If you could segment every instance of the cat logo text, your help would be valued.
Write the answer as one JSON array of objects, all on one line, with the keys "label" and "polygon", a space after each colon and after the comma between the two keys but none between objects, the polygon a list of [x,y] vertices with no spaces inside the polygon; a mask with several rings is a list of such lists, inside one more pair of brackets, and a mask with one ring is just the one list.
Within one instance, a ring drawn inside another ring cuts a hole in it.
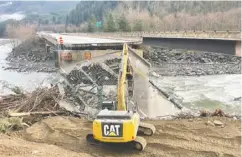
[{"label": "cat logo text", "polygon": [[123,125],[121,124],[115,124],[103,123],[102,126],[102,135],[106,137],[122,137],[123,135]]}]

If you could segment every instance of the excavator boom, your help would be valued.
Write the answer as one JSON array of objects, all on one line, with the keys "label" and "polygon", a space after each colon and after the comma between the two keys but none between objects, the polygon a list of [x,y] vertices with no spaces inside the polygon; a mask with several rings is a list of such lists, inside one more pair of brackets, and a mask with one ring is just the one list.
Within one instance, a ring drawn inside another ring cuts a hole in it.
[{"label": "excavator boom", "polygon": [[120,66],[119,76],[118,81],[118,89],[117,93],[118,99],[117,110],[121,111],[125,111],[127,110],[126,97],[126,86],[127,82],[126,79],[128,63],[128,46],[129,45],[125,44],[123,46],[122,58]]}]

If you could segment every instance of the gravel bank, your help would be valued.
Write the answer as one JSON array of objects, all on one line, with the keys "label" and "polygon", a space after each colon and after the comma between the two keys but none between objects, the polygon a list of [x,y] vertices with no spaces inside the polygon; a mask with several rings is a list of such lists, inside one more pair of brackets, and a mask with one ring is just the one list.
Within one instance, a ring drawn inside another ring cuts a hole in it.
[{"label": "gravel bank", "polygon": [[232,56],[218,53],[201,52],[181,50],[174,50],[159,48],[151,48],[145,51],[147,55],[145,57],[152,65],[152,70],[161,75],[166,76],[178,76],[176,75],[183,76],[215,75],[222,74],[241,74],[241,57]]},{"label": "gravel bank", "polygon": [[[53,53],[46,53],[45,45],[44,41],[37,37],[34,37],[27,40],[16,47],[11,52],[6,59],[9,62],[7,67],[2,67],[6,70],[14,70],[20,72],[33,72],[31,71],[38,72],[56,72],[57,70],[54,63]],[[50,52],[54,51],[51,47]]]}]

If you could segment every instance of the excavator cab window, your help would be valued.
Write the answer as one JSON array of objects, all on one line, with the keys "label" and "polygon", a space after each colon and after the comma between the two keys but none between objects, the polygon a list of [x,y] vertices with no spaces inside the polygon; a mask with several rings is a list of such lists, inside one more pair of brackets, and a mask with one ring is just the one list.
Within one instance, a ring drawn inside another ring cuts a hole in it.
[{"label": "excavator cab window", "polygon": [[115,110],[116,110],[116,107],[114,106],[116,106],[114,101],[103,101],[102,104],[102,109]]},{"label": "excavator cab window", "polygon": [[97,119],[111,119],[124,120],[130,120],[131,118],[132,117],[128,115],[126,116],[117,116],[111,115],[109,116],[97,116]]}]

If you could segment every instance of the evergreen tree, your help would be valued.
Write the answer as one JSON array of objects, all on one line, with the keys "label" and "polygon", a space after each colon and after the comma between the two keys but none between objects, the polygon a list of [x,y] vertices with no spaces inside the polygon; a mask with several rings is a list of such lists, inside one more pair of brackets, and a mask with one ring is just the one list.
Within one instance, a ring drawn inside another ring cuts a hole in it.
[{"label": "evergreen tree", "polygon": [[140,20],[137,20],[137,22],[136,20],[133,28],[133,31],[143,31],[143,22]]},{"label": "evergreen tree", "polygon": [[43,21],[40,17],[38,20],[38,25],[39,27],[42,23],[43,25]]},{"label": "evergreen tree", "polygon": [[69,23],[69,16],[67,14],[65,24],[66,28],[67,27]]},{"label": "evergreen tree", "polygon": [[88,32],[95,32],[96,30],[96,25],[97,21],[95,16],[93,14],[88,22]]},{"label": "evergreen tree", "polygon": [[62,19],[59,15],[57,22],[55,23],[60,24],[62,23]]},{"label": "evergreen tree", "polygon": [[52,21],[55,25],[56,23],[56,17],[54,15],[52,18]]},{"label": "evergreen tree", "polygon": [[122,15],[119,20],[118,23],[119,27],[119,31],[128,32],[132,31],[131,30],[131,28],[128,21],[124,15]]},{"label": "evergreen tree", "polygon": [[117,30],[115,24],[112,14],[109,14],[107,17],[107,19],[105,23],[104,30],[104,31],[109,32],[115,32]]},{"label": "evergreen tree", "polygon": [[44,22],[44,24],[49,24],[49,20],[47,18]]},{"label": "evergreen tree", "polygon": [[0,22],[0,37],[3,37],[5,35],[6,27],[6,22]]}]

